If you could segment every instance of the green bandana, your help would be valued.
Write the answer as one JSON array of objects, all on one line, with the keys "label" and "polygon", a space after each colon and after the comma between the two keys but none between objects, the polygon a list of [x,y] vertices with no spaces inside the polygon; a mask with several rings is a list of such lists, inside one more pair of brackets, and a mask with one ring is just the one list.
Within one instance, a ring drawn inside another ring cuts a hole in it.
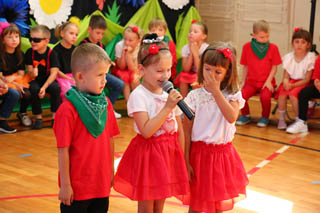
[{"label": "green bandana", "polygon": [[163,41],[164,42],[168,44],[169,44],[170,39],[169,38],[169,37],[165,35]]},{"label": "green bandana", "polygon": [[103,132],[106,124],[107,116],[107,107],[108,103],[105,96],[105,93],[103,92],[99,95],[93,96],[78,90],[74,85],[72,88],[66,92],[65,97],[73,104],[77,111],[79,115],[81,120],[84,124],[92,136],[96,138]]},{"label": "green bandana", "polygon": [[256,56],[261,60],[264,58],[267,53],[269,46],[269,41],[266,43],[261,43],[256,40],[257,39],[252,38],[251,43],[251,47]]}]

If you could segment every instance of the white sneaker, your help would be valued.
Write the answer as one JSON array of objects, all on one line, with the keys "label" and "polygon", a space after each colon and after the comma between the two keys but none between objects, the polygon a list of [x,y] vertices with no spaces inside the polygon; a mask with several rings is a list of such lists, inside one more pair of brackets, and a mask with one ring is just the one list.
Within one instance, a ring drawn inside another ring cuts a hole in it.
[{"label": "white sneaker", "polygon": [[298,133],[303,133],[308,132],[308,127],[305,121],[301,120],[302,119],[297,119],[294,123],[289,126],[286,130],[287,133],[295,134]]},{"label": "white sneaker", "polygon": [[118,113],[115,111],[114,110],[115,117],[118,119],[122,117],[122,115]]}]

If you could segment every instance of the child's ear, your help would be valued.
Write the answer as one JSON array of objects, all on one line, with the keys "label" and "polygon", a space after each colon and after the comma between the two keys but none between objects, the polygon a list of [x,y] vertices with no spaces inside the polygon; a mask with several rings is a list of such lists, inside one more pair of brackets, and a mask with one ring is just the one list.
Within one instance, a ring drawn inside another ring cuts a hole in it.
[{"label": "child's ear", "polygon": [[88,33],[89,33],[93,30],[92,29],[89,25],[88,29]]},{"label": "child's ear", "polygon": [[143,65],[142,64],[138,64],[138,69],[139,69],[141,74],[144,75],[144,71],[145,69]]},{"label": "child's ear", "polygon": [[84,78],[83,77],[83,73],[81,72],[76,72],[74,76],[75,80],[81,82]]},{"label": "child's ear", "polygon": [[202,40],[203,40],[207,39],[207,35],[205,34],[202,35]]}]

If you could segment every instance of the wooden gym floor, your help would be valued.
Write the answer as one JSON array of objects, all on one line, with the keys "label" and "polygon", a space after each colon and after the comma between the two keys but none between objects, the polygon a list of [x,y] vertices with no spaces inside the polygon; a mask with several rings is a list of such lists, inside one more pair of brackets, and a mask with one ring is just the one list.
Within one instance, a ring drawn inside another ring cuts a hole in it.
[{"label": "wooden gym floor", "polygon": [[[257,128],[255,122],[238,128],[233,142],[241,157],[249,176],[250,183],[247,188],[247,199],[238,203],[232,212],[248,213],[252,212],[285,213],[289,212],[300,213],[315,213],[320,211],[320,120],[310,120],[310,132],[306,134],[291,135],[276,129],[277,116],[271,115],[271,124],[266,128]],[[59,202],[57,198],[58,189],[57,182],[57,152],[55,139],[52,129],[48,127],[38,130],[30,130],[21,128],[13,114],[10,124],[20,129],[17,134],[0,134],[0,213],[15,212],[50,213],[59,212]],[[134,134],[133,129],[133,119],[126,117],[118,119],[121,134],[115,138],[115,156],[118,161]],[[110,204],[109,213],[130,213],[136,212],[137,203],[129,200],[113,190],[110,197]],[[184,213],[188,211],[188,207],[182,205],[174,197],[166,200],[164,212],[173,213]],[[259,118],[260,113],[258,100],[250,100],[252,115],[255,119]],[[126,114],[124,101],[118,101],[115,107],[117,111]],[[49,126],[50,120],[43,124]]]}]

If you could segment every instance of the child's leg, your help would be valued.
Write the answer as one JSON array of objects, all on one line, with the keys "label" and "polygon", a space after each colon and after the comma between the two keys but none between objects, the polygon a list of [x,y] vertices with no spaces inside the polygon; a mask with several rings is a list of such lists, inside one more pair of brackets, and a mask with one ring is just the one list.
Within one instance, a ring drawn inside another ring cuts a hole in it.
[{"label": "child's leg", "polygon": [[153,213],[154,203],[154,201],[152,200],[146,200],[144,201],[138,201],[138,213]]},{"label": "child's leg", "polygon": [[57,82],[54,81],[54,82],[50,84],[46,91],[46,92],[50,94],[50,97],[51,111],[53,114],[52,116],[54,120],[55,113],[60,105],[61,103],[60,92],[60,88]]},{"label": "child's leg", "polygon": [[319,92],[314,85],[313,85],[302,89],[299,94],[299,99],[298,103],[299,107],[298,106],[299,113],[298,115],[300,120],[306,121],[307,119],[308,105],[308,101],[313,98],[320,98],[320,94]]},{"label": "child's leg", "polygon": [[262,107],[262,117],[267,118],[269,118],[271,106],[271,99],[273,94],[272,91],[271,91],[266,87],[263,89],[261,89],[260,94],[260,99]]},{"label": "child's leg", "polygon": [[278,111],[279,119],[277,128],[280,129],[284,129],[288,126],[287,125],[285,121],[286,104],[287,100],[287,95],[280,95],[278,98]]},{"label": "child's leg", "polygon": [[295,117],[298,117],[299,112],[298,109],[299,105],[298,107],[298,99],[294,96],[290,95],[290,97],[289,95],[290,101],[292,105],[295,115]]},{"label": "child's leg", "polygon": [[128,101],[130,94],[130,87],[129,83],[124,82],[126,83],[124,83],[123,94],[124,96],[126,101]]},{"label": "child's leg", "polygon": [[248,102],[248,99],[257,93],[257,87],[256,89],[253,85],[247,84],[245,84],[241,91],[242,92],[242,96],[245,100],[246,101],[244,106],[241,110],[241,114],[244,116],[249,115],[250,113]]},{"label": "child's leg", "polygon": [[27,109],[27,108],[31,102],[31,94],[29,89],[28,88],[24,88],[24,94],[22,94],[21,102],[20,107],[20,113],[26,113]]},{"label": "child's leg", "polygon": [[30,82],[30,87],[29,89],[31,94],[31,98],[32,112],[36,117],[36,119],[42,119],[42,115],[41,101],[38,95],[40,88],[40,86],[38,82],[34,80]]},{"label": "child's leg", "polygon": [[158,200],[154,201],[154,208],[153,212],[156,213],[161,213],[163,212],[164,202],[165,204],[165,199],[161,199],[163,200]]},{"label": "child's leg", "polygon": [[91,204],[90,204],[87,212],[90,213],[104,213],[108,212],[109,204],[109,197],[105,197],[103,198],[97,198],[91,199]]},{"label": "child's leg", "polygon": [[106,75],[106,79],[107,81],[106,86],[111,88],[110,92],[109,93],[108,97],[110,100],[112,104],[114,104],[120,94],[123,92],[124,88],[124,82],[120,79],[113,75],[109,73]]},{"label": "child's leg", "polygon": [[184,82],[180,82],[180,92],[184,99],[186,96],[187,96],[189,88],[189,84]]}]

